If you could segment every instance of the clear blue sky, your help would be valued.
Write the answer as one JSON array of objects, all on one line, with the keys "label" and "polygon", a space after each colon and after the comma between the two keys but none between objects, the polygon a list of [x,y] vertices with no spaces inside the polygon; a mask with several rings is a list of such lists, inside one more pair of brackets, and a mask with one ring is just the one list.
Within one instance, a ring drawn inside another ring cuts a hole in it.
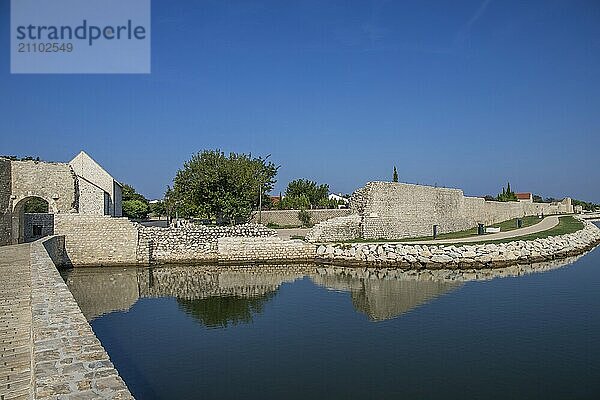
[{"label": "clear blue sky", "polygon": [[0,154],[33,155],[48,160],[67,161],[83,148],[116,177],[151,198],[161,197],[180,165],[196,151],[209,148],[264,155],[281,165],[276,192],[283,190],[289,180],[302,177],[328,183],[334,192],[350,192],[370,180],[390,180],[394,164],[402,181],[457,187],[472,195],[496,194],[508,179],[514,189],[556,197],[566,195],[600,203],[600,1],[582,1],[222,1],[156,0],[152,1],[152,73],[148,75],[9,75],[9,0],[0,1]]}]

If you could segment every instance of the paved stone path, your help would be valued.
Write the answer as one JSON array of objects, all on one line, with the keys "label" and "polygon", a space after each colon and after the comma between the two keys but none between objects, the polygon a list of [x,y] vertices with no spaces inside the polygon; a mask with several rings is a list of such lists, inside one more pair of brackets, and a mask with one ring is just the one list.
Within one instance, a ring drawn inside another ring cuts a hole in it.
[{"label": "paved stone path", "polygon": [[534,225],[509,231],[468,237],[464,238],[415,241],[407,241],[405,242],[399,241],[400,243],[413,244],[444,244],[467,243],[495,240],[499,240],[517,237],[537,233],[548,230],[558,225],[560,219],[556,216],[548,216],[538,223]]},{"label": "paved stone path", "polygon": [[19,399],[54,399],[58,400],[91,399],[129,399],[133,398],[86,320],[41,242],[29,244],[0,247],[0,400]]},{"label": "paved stone path", "polygon": [[17,399],[28,399],[32,397],[32,345],[31,330],[32,318],[30,297],[31,293],[31,283],[29,261],[29,244],[0,247],[0,400]]}]

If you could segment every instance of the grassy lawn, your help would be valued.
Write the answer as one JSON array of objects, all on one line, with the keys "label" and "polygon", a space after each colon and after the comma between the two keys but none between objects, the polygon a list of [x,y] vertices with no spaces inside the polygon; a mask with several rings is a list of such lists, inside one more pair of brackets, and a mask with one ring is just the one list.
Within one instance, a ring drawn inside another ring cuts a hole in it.
[{"label": "grassy lawn", "polygon": [[531,240],[573,233],[584,228],[584,223],[572,216],[564,216],[559,218],[559,224],[548,230],[537,233],[499,240],[495,240],[475,242],[473,243],[503,243],[520,240]]},{"label": "grassy lawn", "polygon": [[[473,236],[477,236],[482,240],[466,243],[456,243],[456,245],[491,243],[503,243],[520,240],[531,240],[573,233],[583,228],[583,222],[571,216],[560,216],[558,225],[552,228],[542,232],[503,239],[491,240],[485,240],[485,236],[478,236],[475,228],[463,231],[437,235],[439,239],[459,239]],[[341,243],[374,243],[389,242],[393,243],[432,240],[431,236],[426,237],[398,239],[357,239]],[[516,218],[490,226],[496,227],[500,227],[502,232],[510,231],[516,229]],[[533,216],[523,218],[523,227],[535,225],[542,220],[535,216]],[[454,243],[445,243],[442,245],[451,245]]]},{"label": "grassy lawn", "polygon": [[[477,226],[468,230],[455,232],[438,234],[436,240],[449,239],[458,239],[478,236],[477,233]],[[432,236],[425,236],[423,237],[397,239],[356,239],[348,242],[348,243],[371,242],[404,242],[421,241],[432,240]],[[502,232],[511,231],[517,228],[517,218],[505,221],[488,226],[491,227],[500,227]],[[534,225],[542,220],[536,216],[528,216],[521,219],[524,221],[522,227],[526,227]]]},{"label": "grassy lawn", "polygon": [[[467,230],[455,232],[438,234],[437,236],[437,240],[448,239],[456,239],[477,236],[477,227]],[[517,228],[517,218],[505,221],[495,224],[487,226],[489,227],[499,227],[502,232],[511,231]],[[522,227],[526,227],[534,225],[542,220],[536,216],[528,216],[521,219],[524,221]],[[403,242],[431,240],[432,236],[402,239]]]}]

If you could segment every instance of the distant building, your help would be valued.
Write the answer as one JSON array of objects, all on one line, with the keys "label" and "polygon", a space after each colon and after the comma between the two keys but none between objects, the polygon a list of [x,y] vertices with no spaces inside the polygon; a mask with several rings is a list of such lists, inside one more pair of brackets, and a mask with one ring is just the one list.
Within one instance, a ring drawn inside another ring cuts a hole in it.
[{"label": "distant building", "polygon": [[341,194],[335,194],[331,193],[333,194],[329,194],[328,199],[330,200],[334,200],[343,203],[338,205],[338,208],[347,208],[349,204],[349,199],[341,195],[343,194],[339,193]]},{"label": "distant building", "polygon": [[277,196],[271,195],[269,196],[273,205],[274,206],[278,205],[281,201],[282,200],[282,196],[281,195]]},{"label": "distant building", "polygon": [[519,202],[532,203],[533,203],[533,197],[532,193],[527,193],[529,192],[525,193],[517,193],[515,194]]}]

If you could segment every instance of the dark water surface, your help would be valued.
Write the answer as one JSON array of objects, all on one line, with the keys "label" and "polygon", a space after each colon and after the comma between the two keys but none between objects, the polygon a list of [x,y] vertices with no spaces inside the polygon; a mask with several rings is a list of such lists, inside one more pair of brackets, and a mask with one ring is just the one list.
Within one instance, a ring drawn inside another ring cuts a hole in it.
[{"label": "dark water surface", "polygon": [[[471,280],[474,276],[451,273],[451,280],[423,274],[418,277],[392,272],[377,275],[339,268],[318,269],[314,266],[285,268],[232,268],[188,267],[81,269],[63,272],[69,287],[132,393],[139,399],[378,399],[401,398],[449,399],[470,398],[495,399],[600,399],[600,248],[566,265],[541,266],[537,272],[515,277],[498,277],[486,280]],[[486,275],[508,275],[519,271],[509,269]]]}]

